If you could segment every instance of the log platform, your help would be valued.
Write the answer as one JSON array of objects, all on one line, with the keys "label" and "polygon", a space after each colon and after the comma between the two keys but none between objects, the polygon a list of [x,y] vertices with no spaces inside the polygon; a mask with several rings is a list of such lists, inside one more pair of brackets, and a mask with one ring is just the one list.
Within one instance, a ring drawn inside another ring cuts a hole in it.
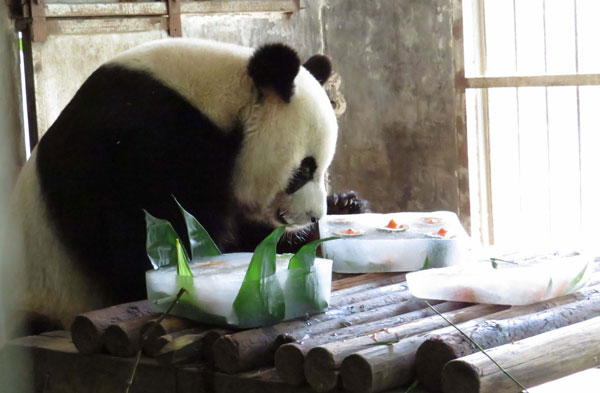
[{"label": "log platform", "polygon": [[[514,387],[462,339],[460,335],[422,301],[413,297],[407,290],[404,273],[380,273],[356,275],[334,275],[330,307],[326,312],[264,328],[234,331],[208,326],[170,316],[159,321],[143,301],[82,314],[70,332],[60,331],[16,339],[0,347],[0,370],[13,369],[2,378],[2,387],[12,392],[59,393],[84,392],[106,393],[125,392],[138,352],[144,349],[129,393],[212,393],[263,392],[267,393],[352,392],[362,393],[393,392],[430,393],[436,392],[455,393],[455,386],[477,386],[467,391],[492,392],[497,383],[509,392]],[[595,263],[591,286],[575,294],[534,305],[514,307],[433,301],[428,302],[449,320],[476,338],[510,368],[514,367],[510,360],[516,351],[514,344],[523,341],[517,357],[537,359],[552,340],[563,340],[566,347],[579,345],[560,333],[581,340],[579,323],[590,320],[590,332],[595,331],[600,313],[597,300],[600,296],[600,263]],[[528,365],[519,363],[516,373],[527,388],[599,365],[600,338],[589,333],[585,346],[589,351],[571,351],[570,368],[552,367],[552,360],[543,369],[556,371],[529,378]],[[540,370],[538,360],[531,362],[531,367]],[[501,323],[501,334],[494,334]]]}]

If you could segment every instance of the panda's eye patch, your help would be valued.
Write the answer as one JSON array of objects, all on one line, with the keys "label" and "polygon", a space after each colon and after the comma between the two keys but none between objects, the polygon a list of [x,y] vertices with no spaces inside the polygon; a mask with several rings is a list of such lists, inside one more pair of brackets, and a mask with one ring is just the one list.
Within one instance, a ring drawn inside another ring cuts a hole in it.
[{"label": "panda's eye patch", "polygon": [[291,194],[297,191],[309,181],[313,179],[313,176],[317,166],[316,162],[314,158],[310,156],[303,158],[299,168],[297,168],[289,181],[285,191],[287,194]]}]

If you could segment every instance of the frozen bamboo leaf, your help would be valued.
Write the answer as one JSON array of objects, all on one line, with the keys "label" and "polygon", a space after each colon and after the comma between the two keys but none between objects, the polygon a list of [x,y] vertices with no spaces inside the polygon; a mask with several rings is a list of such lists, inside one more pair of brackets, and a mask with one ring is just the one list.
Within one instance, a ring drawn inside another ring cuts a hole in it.
[{"label": "frozen bamboo leaf", "polygon": [[316,251],[318,246],[323,242],[331,240],[338,239],[338,237],[331,237],[323,239],[319,239],[309,243],[300,248],[300,249],[290,260],[288,267],[288,269],[293,269],[300,268],[309,271],[314,264],[314,260],[316,256]]},{"label": "frozen bamboo leaf", "polygon": [[429,258],[428,255],[425,259],[422,269],[423,270],[428,269],[430,264]]},{"label": "frozen bamboo leaf", "polygon": [[166,220],[157,218],[153,216],[144,210],[145,215],[147,236],[146,243],[147,254],[155,270],[156,269],[171,265],[175,265],[177,260],[177,252],[176,241],[178,237],[170,222]]},{"label": "frozen bamboo leaf", "polygon": [[180,240],[176,238],[177,258],[177,272],[178,276],[193,277],[192,273],[189,266],[189,260],[185,251],[181,245]]},{"label": "frozen bamboo leaf", "polygon": [[323,242],[330,240],[337,239],[337,237],[328,238],[316,240],[305,245],[291,258],[287,269],[290,270],[288,279],[286,283],[286,296],[291,296],[299,302],[305,305],[309,312],[318,312],[323,310],[328,307],[328,302],[324,297],[317,280],[317,274],[315,274],[314,263],[317,247]]},{"label": "frozen bamboo leaf", "polygon": [[192,259],[208,256],[214,256],[221,255],[221,252],[204,227],[199,223],[195,217],[184,209],[174,196],[173,197],[184,217],[187,228],[191,251]]},{"label": "frozen bamboo leaf", "polygon": [[582,269],[577,275],[567,286],[564,291],[564,293],[569,293],[573,292],[581,287],[583,287],[582,282],[583,278],[585,277],[588,270],[589,263],[586,263],[583,267]]},{"label": "frozen bamboo leaf", "polygon": [[276,246],[286,228],[282,226],[277,228],[259,244],[256,248],[237,296],[233,304],[233,308],[238,318],[240,326],[249,327],[274,323],[283,319],[285,315],[285,303],[283,291],[276,276]]}]

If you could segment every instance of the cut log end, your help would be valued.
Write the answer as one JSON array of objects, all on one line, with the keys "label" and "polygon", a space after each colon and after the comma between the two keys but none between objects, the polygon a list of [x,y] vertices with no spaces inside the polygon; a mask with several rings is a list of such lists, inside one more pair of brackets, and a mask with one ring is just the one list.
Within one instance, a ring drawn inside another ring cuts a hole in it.
[{"label": "cut log end", "polygon": [[336,368],[334,358],[331,352],[324,348],[316,347],[311,349],[306,356],[304,371],[305,377],[312,389],[320,393],[328,392],[334,389],[338,384],[339,372]]},{"label": "cut log end", "polygon": [[354,354],[345,358],[341,367],[341,375],[343,387],[345,390],[358,393],[373,392],[373,372],[368,361],[359,354]]},{"label": "cut log end", "polygon": [[467,362],[459,360],[453,360],[445,365],[441,380],[442,387],[443,391],[448,392],[480,393],[480,384],[478,371]]},{"label": "cut log end", "polygon": [[99,352],[102,348],[103,342],[102,333],[91,320],[83,315],[78,315],[74,320],[71,327],[71,335],[73,343],[80,353],[85,354],[89,354]]},{"label": "cut log end", "polygon": [[228,334],[217,339],[212,346],[212,355],[216,368],[229,374],[234,374],[242,370],[239,363],[240,358],[238,342],[233,339]]},{"label": "cut log end", "polygon": [[417,350],[415,358],[415,365],[417,378],[426,388],[433,392],[442,392],[441,376],[443,367],[450,361],[458,357],[454,352],[451,347],[441,341],[431,339],[424,342]]},{"label": "cut log end", "polygon": [[136,340],[132,340],[124,329],[117,325],[111,325],[106,329],[105,336],[105,344],[107,349],[110,354],[121,357],[130,357],[134,356],[139,348],[139,344]]},{"label": "cut log end", "polygon": [[213,346],[218,339],[226,334],[230,333],[231,331],[223,329],[218,328],[216,329],[212,329],[206,332],[203,339],[202,350],[202,356],[205,361],[212,363],[214,362],[213,350]]},{"label": "cut log end", "polygon": [[279,375],[283,381],[290,385],[299,386],[305,382],[304,371],[304,355],[301,350],[294,344],[285,344],[278,348],[275,354],[275,366]]}]

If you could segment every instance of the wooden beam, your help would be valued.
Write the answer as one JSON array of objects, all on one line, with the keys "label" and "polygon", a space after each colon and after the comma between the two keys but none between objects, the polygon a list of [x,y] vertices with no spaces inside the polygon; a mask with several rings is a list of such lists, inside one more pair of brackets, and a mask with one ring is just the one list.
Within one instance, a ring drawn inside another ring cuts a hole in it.
[{"label": "wooden beam", "polygon": [[167,30],[168,24],[167,19],[160,16],[154,17],[109,18],[93,19],[51,19],[47,20],[48,32],[55,35],[105,33],[114,33],[135,32],[159,30]]},{"label": "wooden beam", "polygon": [[456,82],[457,88],[473,88],[478,89],[502,87],[532,87],[555,86],[573,86],[600,85],[600,74],[570,74],[568,75],[548,75],[526,76],[485,77],[466,78]]},{"label": "wooden beam", "polygon": [[[166,2],[143,2],[139,3],[105,3],[83,4],[45,4],[45,14],[47,18],[78,18],[101,17],[142,16],[166,16],[168,11]],[[181,2],[181,14],[237,13],[293,13],[300,9],[298,2],[293,0],[272,0],[270,1],[229,1],[225,2],[205,1]]]}]

